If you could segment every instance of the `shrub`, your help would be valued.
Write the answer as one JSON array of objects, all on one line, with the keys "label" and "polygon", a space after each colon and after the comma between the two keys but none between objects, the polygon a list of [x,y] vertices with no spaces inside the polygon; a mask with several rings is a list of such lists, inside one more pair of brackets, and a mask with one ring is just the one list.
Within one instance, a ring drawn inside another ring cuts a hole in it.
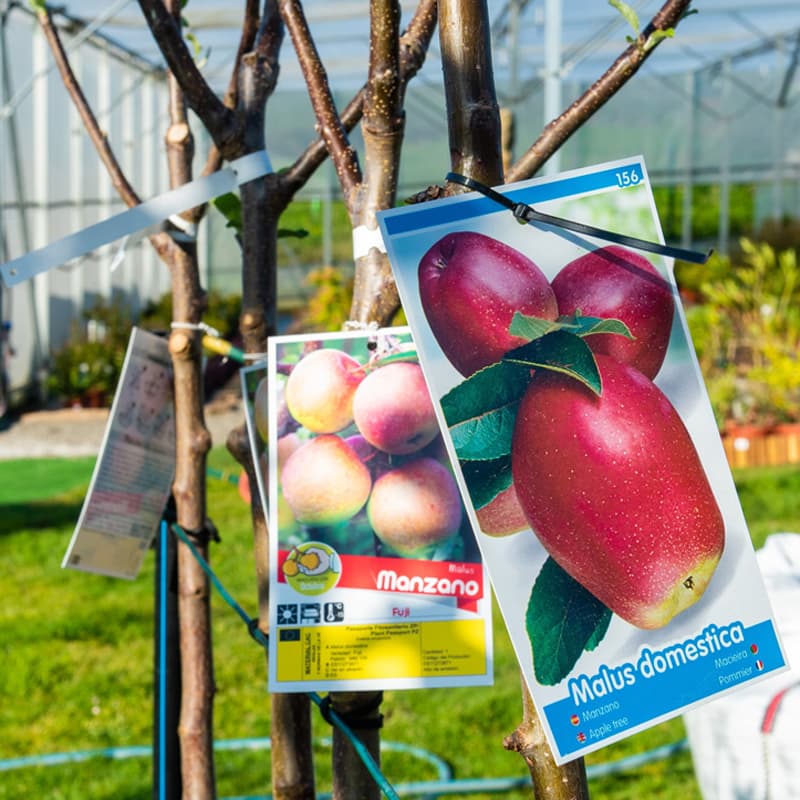
[{"label": "shrub", "polygon": [[794,248],[777,252],[770,244],[741,239],[741,255],[732,259],[714,255],[709,265],[710,278],[699,285],[699,304],[687,310],[687,319],[719,424],[727,420],[743,423],[773,424],[800,420],[800,274]]}]

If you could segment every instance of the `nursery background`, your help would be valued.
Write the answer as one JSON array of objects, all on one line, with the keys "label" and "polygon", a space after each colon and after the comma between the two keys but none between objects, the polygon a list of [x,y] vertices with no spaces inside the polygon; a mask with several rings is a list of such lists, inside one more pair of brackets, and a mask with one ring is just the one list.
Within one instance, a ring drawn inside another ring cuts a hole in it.
[{"label": "nursery background", "polygon": [[[450,168],[495,183],[643,154],[667,243],[715,253],[704,266],[677,262],[676,273],[697,354],[755,547],[779,532],[800,532],[800,284],[798,272],[800,168],[800,10],[794,2],[721,0],[576,4],[553,0],[439,1],[438,16],[467,32],[474,15],[487,25],[471,47],[450,28],[433,31],[437,3],[270,1],[233,8],[211,0],[178,3],[77,0],[56,6],[0,0],[0,265],[90,225],[247,152],[265,148],[276,173],[260,181],[153,229],[118,240],[14,285],[0,284],[0,576],[5,592],[0,618],[0,798],[139,798],[158,790],[151,749],[153,734],[155,553],[149,553],[138,579],[128,582],[60,569],[60,562],[80,512],[133,325],[164,334],[177,319],[197,335],[172,330],[179,437],[175,491],[179,520],[252,620],[265,620],[264,511],[241,490],[254,468],[243,447],[237,349],[259,353],[267,333],[341,330],[347,321],[405,322],[381,281],[365,281],[363,245],[352,231],[373,224],[372,209],[438,195]],[[184,797],[223,797],[289,797],[377,795],[374,780],[355,769],[340,733],[313,710],[267,693],[265,654],[182,544],[182,593],[191,598],[195,673],[184,675],[183,770]],[[526,737],[530,711],[502,622],[495,611],[495,686],[391,693],[375,698],[334,697],[360,723],[382,713],[384,729],[361,731],[386,776],[402,793],[531,796],[562,780]],[[607,798],[702,796],[680,718],[586,757],[588,785],[577,795]],[[364,103],[366,134],[347,110],[377,59],[370,22],[396,7],[404,44],[402,97],[393,95],[405,128],[391,192],[377,191],[373,130],[381,87],[374,81]],[[489,59],[500,169],[453,161],[459,136],[469,156],[475,127],[453,112],[473,87],[453,80],[460,52]],[[622,56],[636,63],[635,78],[625,79],[545,157],[526,161],[529,145]],[[174,70],[196,71],[213,95],[249,112],[248,125],[239,128],[202,93],[181,96]],[[169,9],[185,61],[168,63],[147,24]],[[316,147],[322,112],[334,108],[350,127]],[[287,760],[285,734],[296,720],[312,751]],[[84,97],[83,111],[68,96],[55,38]],[[307,66],[314,50],[328,82],[308,88]],[[230,82],[257,62],[261,83]],[[651,27],[663,12],[677,22],[665,31]],[[581,784],[582,760],[563,785]],[[211,332],[216,350],[201,348],[201,334]],[[279,45],[278,15],[288,28]],[[357,174],[355,152],[368,154]]]}]

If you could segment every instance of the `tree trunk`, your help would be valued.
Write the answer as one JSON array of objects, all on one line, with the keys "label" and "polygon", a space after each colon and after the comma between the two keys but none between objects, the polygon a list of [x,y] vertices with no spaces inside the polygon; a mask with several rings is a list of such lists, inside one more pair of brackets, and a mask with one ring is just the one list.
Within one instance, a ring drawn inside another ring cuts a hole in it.
[{"label": "tree trunk", "polygon": [[[214,684],[211,636],[209,583],[204,571],[183,542],[178,544],[178,608],[181,652],[181,707],[179,727],[183,796],[188,800],[208,800],[216,796],[213,754],[213,706]],[[176,473],[173,487],[178,525],[195,539],[194,543],[205,559],[209,559],[206,511],[206,455],[212,442],[204,423],[203,407],[200,334],[188,328],[174,327],[170,336],[169,347],[173,362],[176,430]],[[200,284],[195,241],[185,241],[175,248],[171,265],[172,279],[173,320],[180,325],[193,325],[199,322],[205,306],[205,296]],[[181,89],[174,77],[168,77],[170,124],[165,140],[171,189],[192,180],[191,166],[194,148]],[[180,15],[180,4],[170,2],[172,14]]]},{"label": "tree trunk", "polygon": [[515,732],[508,736],[504,742],[506,749],[517,752],[524,758],[531,774],[534,796],[538,800],[578,800],[589,797],[584,759],[578,758],[558,768],[553,759],[551,750],[546,740],[544,730],[534,707],[532,699],[523,678],[522,683],[523,719]]},{"label": "tree trunk", "polygon": [[[495,94],[491,60],[488,12],[485,1],[463,0],[439,0],[439,25],[442,60],[444,67],[452,171],[462,174],[489,185],[497,185],[503,183],[499,110]],[[528,690],[522,681],[523,719],[515,732],[505,742],[506,748],[518,751],[525,759],[530,771],[536,800],[583,800],[589,796],[583,760],[579,759],[562,768],[556,766]]]},{"label": "tree trunk", "polygon": [[[334,726],[332,755],[333,767],[333,800],[380,800],[380,789],[349,740],[338,728]],[[367,749],[376,764],[380,765],[380,727],[382,719],[379,708],[382,700],[382,692],[339,692],[331,693],[331,707],[349,726]]]}]

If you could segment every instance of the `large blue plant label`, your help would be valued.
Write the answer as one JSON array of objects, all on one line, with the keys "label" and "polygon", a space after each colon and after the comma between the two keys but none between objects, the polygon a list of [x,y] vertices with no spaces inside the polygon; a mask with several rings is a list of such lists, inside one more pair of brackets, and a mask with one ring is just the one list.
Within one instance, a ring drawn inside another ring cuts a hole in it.
[{"label": "large blue plant label", "polygon": [[[524,675],[541,716],[556,760],[562,763],[680,713],[698,703],[784,670],[785,659],[692,344],[642,158],[632,158],[500,188],[501,198],[475,192],[380,213],[381,230],[464,500]],[[550,217],[523,225],[507,206],[522,203]]]}]

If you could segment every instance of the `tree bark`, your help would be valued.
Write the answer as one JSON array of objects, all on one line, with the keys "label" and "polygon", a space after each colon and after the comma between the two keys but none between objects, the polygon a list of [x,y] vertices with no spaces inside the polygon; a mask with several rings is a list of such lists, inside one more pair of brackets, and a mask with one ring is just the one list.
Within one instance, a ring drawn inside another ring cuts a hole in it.
[{"label": "tree bark", "polygon": [[485,0],[439,0],[439,34],[443,68],[451,166],[451,170],[490,185],[502,184],[501,134],[499,110],[495,92],[491,54],[489,16]]},{"label": "tree bark", "polygon": [[540,720],[534,707],[532,699],[523,678],[522,687],[523,718],[517,729],[505,739],[504,746],[509,750],[517,752],[524,758],[531,774],[534,797],[538,800],[578,800],[589,797],[584,759],[580,758],[567,763],[560,767],[556,765],[549,746]]},{"label": "tree bark", "polygon": [[[470,0],[439,0],[439,28],[446,94],[452,170],[491,186],[503,183],[499,108],[496,99],[492,71],[487,3]],[[506,740],[505,746],[522,754],[530,770],[535,800],[585,800],[589,797],[584,765],[581,758],[562,769],[556,766],[524,680],[522,685],[523,719],[513,735]]]},{"label": "tree bark", "polygon": [[[333,767],[333,800],[380,800],[380,789],[349,740],[338,728],[334,727],[332,755]],[[382,699],[382,692],[331,692],[331,707],[347,724],[367,749],[376,764],[380,765],[380,727],[381,721],[380,706]]]},{"label": "tree bark", "polygon": [[[216,796],[213,750],[213,709],[214,683],[211,632],[209,582],[202,568],[184,543],[178,542],[178,610],[181,652],[181,707],[179,729],[183,795],[186,800],[209,800]],[[174,371],[176,435],[176,473],[173,487],[178,525],[195,539],[195,544],[208,561],[209,530],[206,517],[206,455],[212,442],[204,424],[200,332],[176,326],[171,332],[169,345]],[[205,307],[205,295],[200,284],[196,242],[188,241],[179,243],[170,266],[172,277],[173,321],[194,326],[199,322]],[[181,87],[171,73],[168,77],[170,125],[165,140],[171,189],[191,181],[194,146]],[[178,0],[168,0],[170,13],[179,20],[180,6]]]},{"label": "tree bark", "polygon": [[354,252],[355,270],[354,293],[350,319],[363,323],[374,321],[382,326],[388,324],[399,306],[399,297],[387,256],[380,247],[360,245],[361,241],[369,242],[378,228],[376,211],[393,207],[395,201],[404,128],[403,91],[400,66],[400,8],[397,0],[373,0],[370,7],[370,62],[361,127],[364,144],[365,159],[364,176],[350,208],[351,221],[354,229]]}]

